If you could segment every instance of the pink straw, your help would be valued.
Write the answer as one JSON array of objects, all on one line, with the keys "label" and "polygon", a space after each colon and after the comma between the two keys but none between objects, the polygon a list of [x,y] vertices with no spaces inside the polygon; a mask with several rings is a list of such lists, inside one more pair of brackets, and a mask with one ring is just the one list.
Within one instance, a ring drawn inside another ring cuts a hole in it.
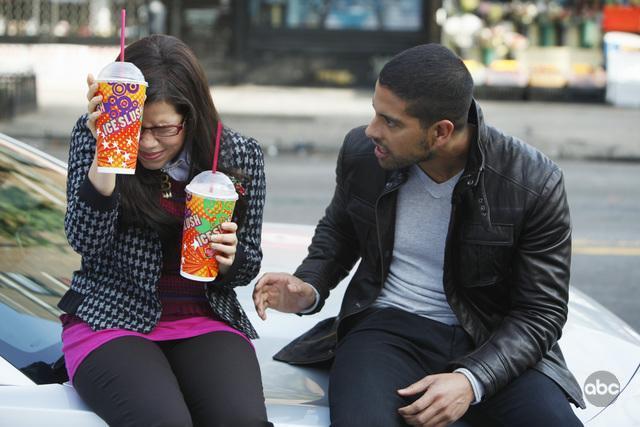
[{"label": "pink straw", "polygon": [[222,124],[220,120],[218,120],[214,151],[214,155],[212,171],[215,174],[217,170],[218,157],[219,153],[220,143],[220,139],[222,131]]},{"label": "pink straw", "polygon": [[120,62],[124,62],[125,39],[126,14],[126,9],[123,8],[121,11],[121,24],[120,45],[121,49],[120,54]]}]

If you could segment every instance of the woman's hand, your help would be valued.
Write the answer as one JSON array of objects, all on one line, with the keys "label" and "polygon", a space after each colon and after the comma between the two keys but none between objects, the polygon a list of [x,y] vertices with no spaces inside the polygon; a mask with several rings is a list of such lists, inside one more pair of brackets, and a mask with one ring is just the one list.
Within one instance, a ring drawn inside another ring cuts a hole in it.
[{"label": "woman's hand", "polygon": [[[87,79],[87,84],[88,88],[87,95],[88,104],[87,109],[89,115],[86,123],[93,136],[97,141],[96,122],[101,113],[98,109],[98,105],[102,102],[102,95],[96,95],[98,88],[98,84],[95,80],[92,74],[88,74]],[[116,174],[97,173],[97,149],[96,149],[93,161],[88,173],[88,177],[99,193],[105,196],[110,196],[114,191],[116,183]]]},{"label": "woman's hand", "polygon": [[222,233],[214,236],[214,241],[209,246],[216,251],[215,259],[217,260],[219,267],[219,273],[223,275],[227,273],[234,261],[237,248],[238,241],[236,233],[237,229],[237,224],[232,222],[226,222],[221,225]]},{"label": "woman's hand", "polygon": [[87,109],[89,115],[87,119],[87,126],[90,130],[93,136],[97,139],[96,126],[96,119],[100,116],[101,112],[97,109],[98,105],[102,102],[102,95],[96,95],[98,88],[98,84],[92,74],[88,74],[87,79],[87,84],[88,88],[87,95],[88,104]]}]

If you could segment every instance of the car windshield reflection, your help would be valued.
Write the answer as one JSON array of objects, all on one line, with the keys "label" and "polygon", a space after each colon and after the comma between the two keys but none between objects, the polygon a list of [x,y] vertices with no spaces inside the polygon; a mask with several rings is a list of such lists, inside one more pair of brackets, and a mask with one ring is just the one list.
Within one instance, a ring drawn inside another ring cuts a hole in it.
[{"label": "car windshield reflection", "polygon": [[68,245],[64,232],[65,194],[65,176],[59,171],[48,167],[29,153],[19,153],[0,145],[0,355],[37,383],[58,382],[59,378],[54,378],[51,366],[62,356],[60,336],[62,328],[58,319],[61,312],[55,305],[67,289],[72,272],[80,266],[79,258]]}]

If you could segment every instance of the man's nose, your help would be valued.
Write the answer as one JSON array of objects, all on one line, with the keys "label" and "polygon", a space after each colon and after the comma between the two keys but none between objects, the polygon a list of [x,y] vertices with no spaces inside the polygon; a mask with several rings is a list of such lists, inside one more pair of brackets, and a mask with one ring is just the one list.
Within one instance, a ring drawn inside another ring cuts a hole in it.
[{"label": "man's nose", "polygon": [[370,122],[367,126],[365,130],[365,135],[369,138],[375,139],[379,138],[379,129],[377,125],[377,117],[374,115]]}]

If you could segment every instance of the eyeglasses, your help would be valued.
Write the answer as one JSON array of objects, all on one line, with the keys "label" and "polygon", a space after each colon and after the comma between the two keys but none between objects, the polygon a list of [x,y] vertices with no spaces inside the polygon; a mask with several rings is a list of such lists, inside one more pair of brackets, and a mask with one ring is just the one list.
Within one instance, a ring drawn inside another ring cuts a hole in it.
[{"label": "eyeglasses", "polygon": [[141,127],[141,131],[140,136],[146,131],[150,131],[155,138],[166,138],[176,136],[181,132],[184,127],[184,123],[177,125],[171,125],[152,127]]}]

